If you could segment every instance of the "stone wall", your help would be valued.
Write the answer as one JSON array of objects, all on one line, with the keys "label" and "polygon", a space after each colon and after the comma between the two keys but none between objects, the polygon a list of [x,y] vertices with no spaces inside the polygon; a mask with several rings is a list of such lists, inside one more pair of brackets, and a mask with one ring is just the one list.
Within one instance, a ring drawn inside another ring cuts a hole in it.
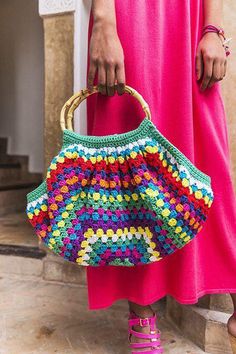
[{"label": "stone wall", "polygon": [[74,42],[74,17],[73,13],[67,13],[54,16],[48,16],[44,17],[44,37],[45,59],[45,125],[44,123],[45,170],[49,165],[51,160],[58,152],[61,146],[61,140],[62,136],[59,122],[60,112],[62,107],[68,98],[69,99],[73,92],[73,64]]}]

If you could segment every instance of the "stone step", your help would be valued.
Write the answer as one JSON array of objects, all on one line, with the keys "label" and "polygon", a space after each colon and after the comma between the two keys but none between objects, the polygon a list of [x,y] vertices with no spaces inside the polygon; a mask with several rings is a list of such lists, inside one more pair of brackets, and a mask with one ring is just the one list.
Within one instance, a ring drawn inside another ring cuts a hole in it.
[{"label": "stone step", "polygon": [[207,295],[202,297],[198,302],[198,306],[199,306],[203,308],[212,310],[219,311],[227,313],[232,314],[233,310],[233,305],[232,300],[229,294],[210,294],[212,295]]},{"label": "stone step", "polygon": [[6,184],[15,185],[18,181],[31,182],[39,183],[42,178],[42,173],[30,173],[28,170],[29,157],[25,155],[14,155],[16,154],[11,155],[7,154],[7,144],[8,138],[0,138],[0,188]]},{"label": "stone step", "polygon": [[[45,251],[37,247],[11,245],[0,245],[0,276],[10,276],[18,275],[23,276],[39,277],[43,280],[85,286],[86,282],[86,274],[84,268],[72,263],[67,262],[60,257],[50,253],[47,254]],[[33,235],[32,237],[37,237]]]},{"label": "stone step", "polygon": [[0,188],[9,185],[17,185],[20,183],[25,183],[23,184],[32,183],[30,184],[34,183],[36,184],[41,182],[42,178],[42,174],[40,173],[29,173],[27,168],[26,167],[22,168],[22,166],[18,163],[12,163],[8,164],[0,163]]},{"label": "stone step", "polygon": [[63,258],[59,256],[54,254],[43,246],[43,250],[47,251],[47,255],[44,259],[43,280],[54,281],[65,283],[75,284],[85,286],[86,282],[86,271],[85,267],[77,266],[79,265],[64,260]]},{"label": "stone step", "polygon": [[22,169],[27,170],[28,168],[29,157],[25,155],[10,155],[5,153],[1,153],[1,149],[0,151],[0,162],[5,164],[9,164],[16,163],[20,164],[21,168]]},{"label": "stone step", "polygon": [[35,184],[39,185],[42,181],[42,173],[33,173],[26,171],[22,170],[21,179],[22,184],[24,181],[28,183]]},{"label": "stone step", "polygon": [[38,277],[42,277],[43,273],[43,260],[46,255],[45,251],[39,248],[37,236],[35,236],[32,228],[28,221],[25,213],[14,213],[0,218],[0,274],[3,276],[16,275]]},{"label": "stone step", "polygon": [[17,168],[21,168],[21,164],[18,162],[5,162],[1,160],[0,161],[0,169],[8,169],[12,168],[13,169]]},{"label": "stone step", "polygon": [[[8,171],[8,168],[0,168],[0,216],[5,215],[9,213],[18,212],[25,210],[26,206],[26,195],[34,189],[41,183],[42,179],[42,174],[38,173],[29,173],[26,171],[22,171],[19,167],[16,171],[14,175],[12,171]],[[3,174],[5,169],[5,175]]]},{"label": "stone step", "polygon": [[7,143],[8,139],[5,137],[0,137],[0,153],[6,153],[7,149]]},{"label": "stone step", "polygon": [[0,254],[0,276],[4,277],[8,276],[17,275],[24,277],[25,276],[35,277],[39,277],[42,278],[43,272],[43,260],[39,258],[34,258],[22,256],[6,255]]},{"label": "stone step", "polygon": [[166,315],[167,319],[181,331],[181,333],[207,353],[216,354],[232,354],[227,331],[227,323],[229,316],[229,314],[219,311],[217,311],[201,308],[197,306],[187,305],[182,305],[178,303],[172,298],[168,296],[167,301],[167,306]]},{"label": "stone step", "polygon": [[0,192],[3,191],[15,190],[25,188],[29,188],[31,191],[41,183],[41,178],[38,178],[38,180],[35,180],[35,177],[31,176],[28,177],[31,177],[23,180],[11,181],[5,181],[5,182],[0,184]]},{"label": "stone step", "polygon": [[43,259],[46,255],[46,253],[38,247],[5,244],[4,245],[0,244],[0,275],[4,276],[15,275],[19,275],[23,277],[25,276],[38,277],[42,278],[43,274]]},{"label": "stone step", "polygon": [[38,185],[32,184],[34,183],[26,184],[21,183],[23,184],[18,183],[18,185],[14,184],[15,185],[8,185],[8,188],[4,189],[5,188],[1,187],[0,192],[0,216],[6,215],[10,213],[17,212],[21,212],[25,210],[26,208],[27,200],[26,202],[26,197],[27,193],[31,192]]},{"label": "stone step", "polygon": [[36,247],[32,246],[17,245],[13,244],[0,244],[0,255],[20,256],[22,257],[38,259],[42,259],[46,255],[45,251],[44,251],[37,246]]},{"label": "stone step", "polygon": [[[0,273],[16,275],[18,274],[24,276],[38,276],[45,280],[66,283],[75,284],[84,286],[86,282],[86,275],[84,267],[80,267],[76,264],[71,263],[56,255],[47,249],[42,242],[40,244],[38,238],[35,234],[33,229],[28,220],[26,214],[21,212],[10,214],[0,217]],[[14,262],[17,266],[12,266]]]},{"label": "stone step", "polygon": [[39,248],[38,239],[34,234],[33,228],[31,226],[28,220],[26,213],[22,210],[21,213],[14,213],[5,215],[0,217],[0,245],[2,246],[7,245],[11,245],[25,247],[35,247]]},{"label": "stone step", "polygon": [[19,163],[15,163],[7,164],[0,163],[0,185],[7,181],[11,180],[12,181],[16,181],[20,179],[21,179],[21,166]]}]

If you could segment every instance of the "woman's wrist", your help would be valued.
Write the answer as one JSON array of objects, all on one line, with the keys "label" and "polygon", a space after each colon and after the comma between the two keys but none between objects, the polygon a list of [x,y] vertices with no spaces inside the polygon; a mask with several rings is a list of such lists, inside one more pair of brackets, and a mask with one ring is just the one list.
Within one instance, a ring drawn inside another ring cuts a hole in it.
[{"label": "woman's wrist", "polygon": [[103,25],[116,26],[116,20],[115,16],[111,16],[105,13],[95,13],[97,14],[93,14],[93,22],[97,24]]},{"label": "woman's wrist", "polygon": [[202,30],[202,37],[205,36],[213,35],[214,36],[218,36],[222,43],[225,39],[225,36],[224,31],[222,27],[211,24],[208,24],[204,26]]},{"label": "woman's wrist", "polygon": [[92,6],[93,20],[94,24],[98,26],[115,27],[116,27],[116,18],[114,0],[93,0]]},{"label": "woman's wrist", "polygon": [[205,27],[210,24],[218,28],[222,28],[223,27],[223,23],[221,19],[221,17],[217,19],[213,19],[211,20],[210,16],[209,18],[205,18],[204,24],[204,28]]},{"label": "woman's wrist", "polygon": [[100,17],[95,17],[93,21],[93,26],[94,30],[96,27],[97,29],[108,28],[112,30],[116,30],[116,21],[108,19],[107,18],[103,16],[102,17],[98,16]]},{"label": "woman's wrist", "polygon": [[226,56],[230,55],[230,51],[229,48],[228,43],[231,39],[232,38],[228,39],[225,37],[225,33],[223,28],[219,26],[216,26],[212,24],[208,24],[203,27],[202,33],[202,37],[208,36],[207,37],[217,36],[221,43],[225,51],[226,55]]}]

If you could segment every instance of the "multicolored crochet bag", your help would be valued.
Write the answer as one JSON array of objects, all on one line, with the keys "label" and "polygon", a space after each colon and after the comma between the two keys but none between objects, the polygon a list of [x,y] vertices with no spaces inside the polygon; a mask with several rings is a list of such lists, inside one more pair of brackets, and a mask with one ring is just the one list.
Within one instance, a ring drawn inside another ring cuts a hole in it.
[{"label": "multicolored crochet bag", "polygon": [[[86,88],[69,99],[63,107],[61,115],[61,125],[63,132],[63,144],[61,150],[52,160],[45,179],[41,185],[27,195],[27,215],[39,238],[54,252],[68,261],[87,266],[117,265],[130,266],[152,263],[160,260],[186,245],[195,237],[202,228],[213,201],[213,194],[210,177],[199,170],[174,146],[160,133],[152,122],[149,107],[140,94],[127,85],[124,90],[138,99],[147,115],[137,128],[126,133],[103,136],[84,136],[74,132],[72,124],[74,110],[83,100],[91,94]],[[92,93],[98,92],[96,86]]]}]

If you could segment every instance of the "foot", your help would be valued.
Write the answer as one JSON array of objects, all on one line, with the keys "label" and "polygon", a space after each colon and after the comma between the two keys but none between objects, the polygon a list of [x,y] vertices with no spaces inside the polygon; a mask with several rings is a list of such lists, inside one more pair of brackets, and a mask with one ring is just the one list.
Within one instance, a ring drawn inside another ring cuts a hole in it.
[{"label": "foot", "polygon": [[227,323],[228,332],[233,336],[236,338],[236,313],[235,313],[233,314],[232,314]]},{"label": "foot", "polygon": [[[159,349],[159,353],[162,353],[162,348],[159,344],[155,344],[155,341],[151,340],[152,339],[139,338],[134,335],[131,334],[129,338],[131,344],[132,343],[149,343],[153,341],[153,345],[151,348],[150,346],[139,348],[132,348],[132,353],[144,352],[151,353],[155,350]],[[149,306],[145,307],[141,307],[139,306],[135,308],[135,312],[131,306],[130,310],[133,314],[143,319],[151,317],[153,317],[155,314],[151,307]],[[145,326],[137,325],[132,326],[132,329],[137,332],[145,334],[160,334],[160,332],[155,323],[154,328],[151,329],[149,325]],[[161,339],[157,339],[158,342]]]}]

